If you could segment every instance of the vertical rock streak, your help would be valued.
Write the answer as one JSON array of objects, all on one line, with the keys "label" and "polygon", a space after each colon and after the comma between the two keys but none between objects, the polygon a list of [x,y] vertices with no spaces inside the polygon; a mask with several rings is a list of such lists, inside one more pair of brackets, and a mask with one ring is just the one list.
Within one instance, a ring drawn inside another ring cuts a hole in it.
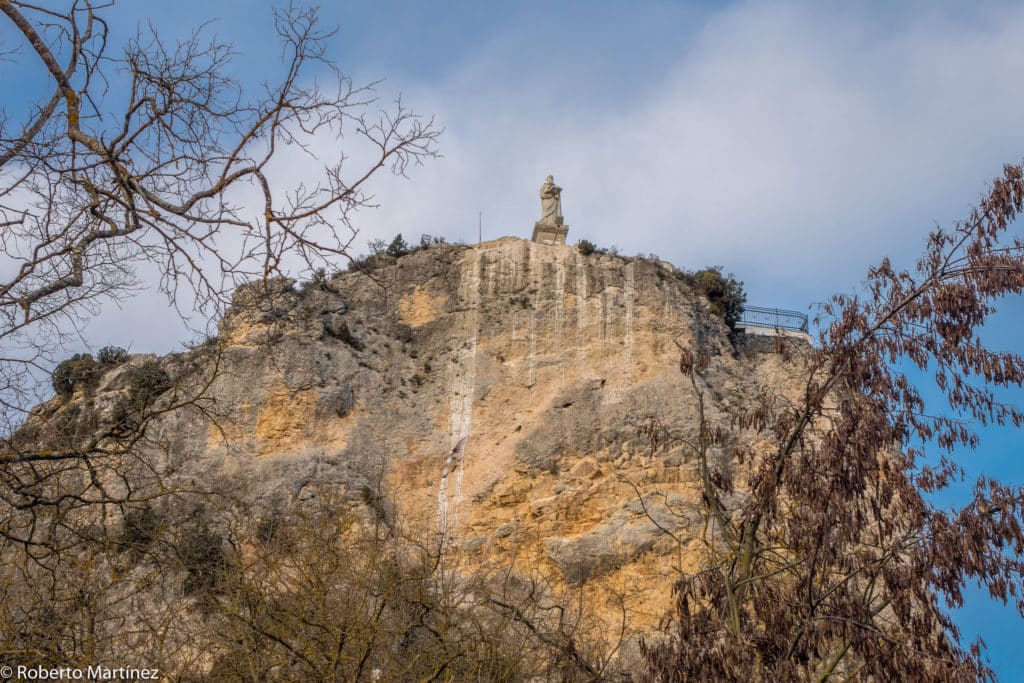
[{"label": "vertical rock streak", "polygon": [[588,296],[588,284],[585,260],[577,250],[574,254],[576,273],[576,328],[577,362],[582,368],[587,361],[587,347],[586,343],[588,318],[587,314]]},{"label": "vertical rock streak", "polygon": [[528,242],[529,252],[529,267],[528,284],[531,304],[530,311],[529,351],[527,358],[527,372],[526,387],[532,387],[536,384],[537,364],[537,325],[538,309],[541,304],[542,266],[538,259],[536,243]]},{"label": "vertical rock streak", "polygon": [[558,373],[558,382],[559,388],[565,384],[565,374],[566,370],[564,353],[565,347],[565,306],[566,284],[566,262],[568,255],[564,250],[558,250],[555,262],[555,284],[554,299],[555,335],[556,349],[559,356]]},{"label": "vertical rock streak", "polygon": [[[476,358],[480,319],[479,312],[481,279],[480,274],[481,250],[468,250],[462,266],[457,304],[466,328],[466,343],[456,350],[452,371],[449,410],[449,450],[441,474],[438,495],[439,529],[446,537],[456,526],[463,474],[468,453],[468,441],[470,434],[476,375]],[[450,497],[448,491],[449,478],[454,471],[455,484],[453,493]]]},{"label": "vertical rock streak", "polygon": [[630,262],[625,269],[625,284],[624,288],[625,310],[625,329],[624,334],[623,371],[627,383],[632,380],[633,338],[635,282],[634,264]]}]

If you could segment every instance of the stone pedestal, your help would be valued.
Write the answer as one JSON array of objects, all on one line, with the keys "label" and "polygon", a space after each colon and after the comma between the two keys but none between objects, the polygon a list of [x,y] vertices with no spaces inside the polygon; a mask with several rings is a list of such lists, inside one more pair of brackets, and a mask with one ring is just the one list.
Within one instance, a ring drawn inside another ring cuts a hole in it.
[{"label": "stone pedestal", "polygon": [[535,225],[532,237],[532,241],[543,244],[554,245],[565,245],[569,226],[564,224],[553,225],[537,222]]}]

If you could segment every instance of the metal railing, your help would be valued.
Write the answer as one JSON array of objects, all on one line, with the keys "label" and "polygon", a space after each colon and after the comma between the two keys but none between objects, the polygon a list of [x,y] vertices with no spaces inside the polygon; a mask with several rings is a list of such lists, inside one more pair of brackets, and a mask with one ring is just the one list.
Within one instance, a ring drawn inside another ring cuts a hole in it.
[{"label": "metal railing", "polygon": [[800,331],[800,332],[808,333],[808,316],[798,311],[750,306],[745,306],[736,326],[747,325]]}]

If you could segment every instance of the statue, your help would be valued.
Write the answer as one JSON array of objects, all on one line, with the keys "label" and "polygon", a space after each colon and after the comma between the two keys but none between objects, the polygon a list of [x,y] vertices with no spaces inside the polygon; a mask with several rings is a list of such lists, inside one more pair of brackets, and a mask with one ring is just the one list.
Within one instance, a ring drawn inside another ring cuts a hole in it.
[{"label": "statue", "polygon": [[549,175],[540,189],[542,215],[539,224],[554,226],[561,225],[563,221],[560,196],[562,189],[553,183],[553,176]]},{"label": "statue", "polygon": [[541,207],[541,218],[535,224],[532,240],[539,243],[554,245],[565,245],[568,226],[564,224],[561,205],[561,194],[562,188],[554,184],[553,176],[549,175],[540,189]]}]

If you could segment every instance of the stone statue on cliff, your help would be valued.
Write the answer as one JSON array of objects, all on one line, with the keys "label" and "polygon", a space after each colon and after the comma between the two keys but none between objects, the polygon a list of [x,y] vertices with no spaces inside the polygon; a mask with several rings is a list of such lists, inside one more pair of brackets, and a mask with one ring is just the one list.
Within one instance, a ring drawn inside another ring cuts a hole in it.
[{"label": "stone statue on cliff", "polygon": [[564,224],[561,205],[561,196],[562,188],[556,185],[553,180],[553,176],[548,175],[545,182],[540,188],[541,208],[541,218],[535,224],[532,240],[536,242],[547,244],[565,244],[568,226]]},{"label": "stone statue on cliff", "polygon": [[563,224],[563,218],[561,210],[561,202],[560,197],[562,189],[553,183],[553,176],[549,175],[540,189],[542,215],[539,223],[546,225],[556,226]]}]

